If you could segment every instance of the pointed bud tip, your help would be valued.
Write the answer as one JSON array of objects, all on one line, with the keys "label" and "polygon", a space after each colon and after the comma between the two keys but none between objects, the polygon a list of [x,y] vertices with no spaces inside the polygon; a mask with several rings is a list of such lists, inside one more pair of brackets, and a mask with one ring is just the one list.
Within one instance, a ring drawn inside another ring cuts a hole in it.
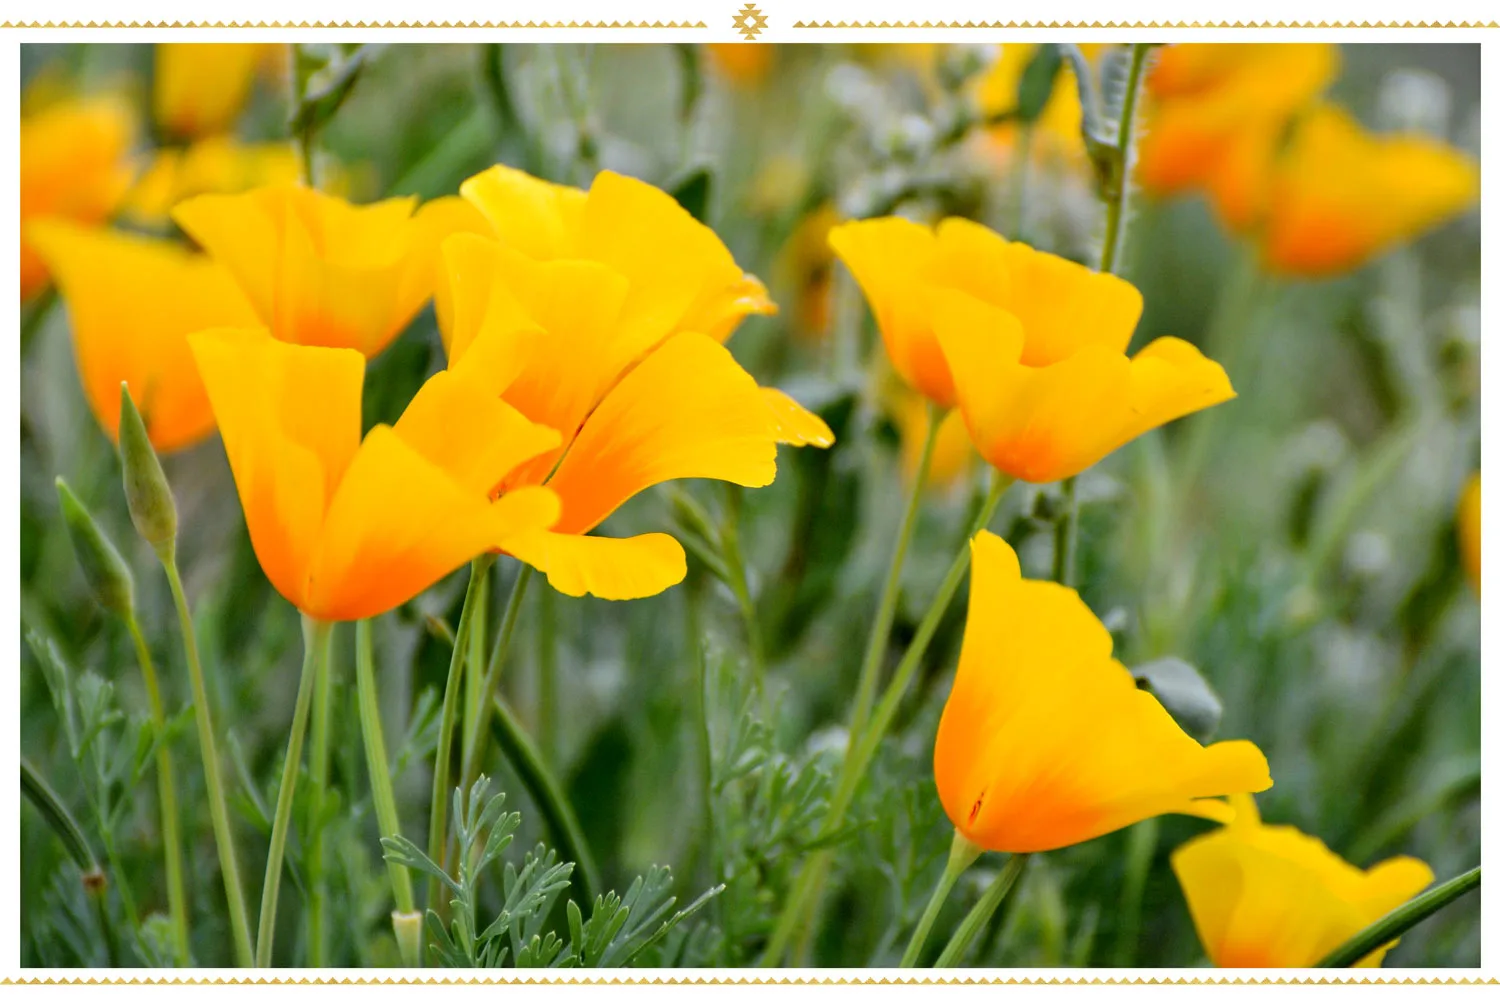
[{"label": "pointed bud tip", "polygon": [[55,481],[62,517],[77,561],[94,598],[107,610],[123,618],[133,613],[133,578],[126,562],[108,537],[99,527],[87,509],[74,494],[64,478],[60,476]]},{"label": "pointed bud tip", "polygon": [[175,501],[157,455],[151,444],[145,423],[130,394],[128,383],[122,382],[118,445],[122,463],[125,492],[132,520],[139,534],[151,544],[164,557],[175,542],[177,531],[177,518]]}]

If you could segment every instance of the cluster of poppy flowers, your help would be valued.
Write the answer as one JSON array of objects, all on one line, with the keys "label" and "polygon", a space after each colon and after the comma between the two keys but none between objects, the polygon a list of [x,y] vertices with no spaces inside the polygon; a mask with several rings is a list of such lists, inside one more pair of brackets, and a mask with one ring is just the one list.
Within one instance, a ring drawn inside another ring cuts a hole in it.
[{"label": "cluster of poppy flowers", "polygon": [[[364,619],[397,607],[476,556],[499,551],[533,566],[566,595],[624,599],[654,596],[685,577],[684,549],[672,535],[600,536],[595,530],[632,496],[669,479],[710,478],[754,488],[773,482],[778,444],[831,446],[829,427],[785,393],[757,384],[723,345],[746,316],[775,312],[764,285],[738,266],[721,239],[658,188],[605,170],[585,192],[495,165],[427,205],[402,197],[363,206],[288,181],[169,199],[171,219],[198,245],[102,228],[129,188],[118,121],[103,104],[55,108],[23,129],[23,298],[51,278],[69,307],[79,374],[99,424],[117,437],[120,383],[128,384],[158,451],[189,447],[219,430],[260,565],[276,590],[312,620]],[[1266,757],[1247,740],[1200,746],[1114,657],[1109,633],[1071,588],[1023,578],[1014,550],[985,530],[974,535],[970,609],[956,676],[936,737],[937,792],[958,834],[975,848],[1022,854],[1071,846],[1165,812],[1224,822],[1172,857],[1205,949],[1219,966],[1306,966],[1428,885],[1433,875],[1422,862],[1402,857],[1361,872],[1293,828],[1262,826],[1249,795],[1272,786]],[[831,225],[826,242],[863,288],[896,375],[954,435],[1003,476],[1042,485],[1076,476],[1142,433],[1235,396],[1225,369],[1185,341],[1164,337],[1128,354],[1144,301],[1131,283],[1023,244],[959,217],[929,225],[888,217]],[[1353,132],[1337,111],[1304,113],[1287,148],[1282,135],[1301,104],[1264,91],[1316,94],[1328,72],[1321,46],[1184,46],[1164,54],[1149,84],[1160,100],[1141,167],[1158,187],[1208,186],[1229,223],[1260,232],[1268,264],[1317,270],[1347,265],[1454,212],[1471,200],[1459,168],[1413,139],[1386,145]],[[364,363],[387,347],[430,299],[448,357],[395,421],[360,435]],[[1429,195],[1422,207],[1350,228],[1341,220],[1395,173]],[[1368,153],[1381,159],[1367,185],[1315,186],[1329,163]],[[162,122],[190,132],[225,115],[174,113],[157,101]],[[1307,69],[1266,72],[1270,57]],[[1252,93],[1265,115],[1246,119]]]}]

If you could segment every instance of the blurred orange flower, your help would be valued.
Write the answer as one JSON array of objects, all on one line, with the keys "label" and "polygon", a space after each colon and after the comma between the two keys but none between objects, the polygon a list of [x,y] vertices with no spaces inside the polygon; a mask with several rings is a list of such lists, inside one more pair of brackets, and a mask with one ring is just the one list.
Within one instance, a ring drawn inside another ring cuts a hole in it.
[{"label": "blurred orange flower", "polygon": [[163,130],[173,137],[187,139],[199,138],[229,130],[247,101],[257,72],[275,63],[286,46],[270,44],[203,43],[156,44],[155,55],[153,107],[155,119]]},{"label": "blurred orange flower", "polygon": [[1480,592],[1481,572],[1481,489],[1479,472],[1474,472],[1467,481],[1461,493],[1457,508],[1457,533],[1460,553],[1464,569],[1477,596]]},{"label": "blurred orange flower", "polygon": [[83,225],[101,225],[114,213],[129,188],[134,172],[126,157],[134,136],[135,122],[127,104],[112,96],[51,103],[45,109],[22,118],[20,136],[20,281],[22,302],[31,299],[47,285],[48,271],[43,259],[30,243],[27,234],[31,222],[43,218],[57,218]]},{"label": "blurred orange flower", "polygon": [[1080,843],[1163,813],[1178,813],[1225,821],[1233,816],[1229,806],[1215,796],[1267,790],[1272,784],[1265,757],[1253,743],[1241,740],[1202,746],[1181,729],[1153,695],[1137,688],[1131,673],[1112,657],[1111,636],[1073,590],[1052,582],[1024,580],[1014,550],[999,537],[983,530],[974,537],[969,610],[958,669],[937,732],[934,765],[938,794],[949,817],[962,837],[981,849],[1013,853],[1046,851]]},{"label": "blurred orange flower", "polygon": [[790,286],[793,297],[791,326],[795,333],[810,337],[822,336],[828,330],[831,319],[832,275],[833,254],[829,246],[828,234],[839,222],[838,212],[832,204],[826,203],[803,217],[787,240],[777,258],[778,276],[784,285]]},{"label": "blurred orange flower", "polygon": [[704,46],[715,69],[737,85],[749,87],[757,84],[764,79],[774,60],[775,46],[768,43],[745,42],[708,44]]},{"label": "blurred orange flower", "polygon": [[[930,425],[929,401],[893,377],[892,385],[886,390],[885,405],[895,424],[900,438],[900,462],[904,479],[910,482],[915,478]],[[937,489],[953,485],[962,480],[974,462],[976,454],[960,411],[952,409],[942,413],[927,477],[927,485]]]},{"label": "blurred orange flower", "polygon": [[229,194],[245,192],[256,187],[295,184],[300,174],[300,165],[295,148],[287,143],[242,144],[228,136],[213,136],[183,148],[164,148],[156,151],[131,190],[122,208],[122,214],[134,223],[161,228],[169,222],[171,209],[183,201],[207,193]]},{"label": "blurred orange flower", "polygon": [[[1289,826],[1264,826],[1252,798],[1240,796],[1230,799],[1237,815],[1227,827],[1197,837],[1173,852],[1171,862],[1187,900],[1200,940],[1213,963],[1220,968],[1310,968],[1349,939],[1426,888],[1434,878],[1426,863],[1406,855],[1388,859],[1363,872],[1333,853],[1324,843]],[[1394,941],[1360,961],[1355,967],[1378,967]]]},{"label": "blurred orange flower", "polygon": [[1365,132],[1349,114],[1331,105],[1321,105],[1298,124],[1284,153],[1276,161],[1271,180],[1270,206],[1263,235],[1264,263],[1273,272],[1319,277],[1352,270],[1393,247],[1450,220],[1478,202],[1480,173],[1474,160],[1443,143],[1418,135],[1375,135]]},{"label": "blurred orange flower", "polygon": [[[551,531],[527,534],[499,547],[544,572],[553,586],[568,595],[621,599],[651,596],[683,580],[687,564],[681,544],[665,533],[613,539],[589,534],[626,500],[657,483],[682,478],[712,478],[757,488],[773,481],[777,441],[827,446],[833,440],[825,424],[780,392],[759,387],[714,338],[699,331],[675,329],[698,284],[673,297],[656,274],[647,272],[643,287],[603,262],[580,259],[537,260],[491,238],[459,233],[443,246],[455,295],[449,369],[485,378],[491,390],[527,417],[558,432],[562,447],[519,467],[501,484],[501,491],[545,480],[563,500],[563,512]],[[668,265],[683,262],[672,248],[664,259]],[[723,316],[716,316],[708,327],[722,328]]]},{"label": "blurred orange flower", "polygon": [[544,487],[519,487],[492,503],[489,492],[516,466],[557,445],[557,432],[531,423],[476,380],[444,371],[426,382],[395,426],[376,425],[361,442],[361,400],[365,359],[357,350],[286,344],[258,329],[203,331],[188,338],[218,421],[258,561],[279,593],[308,616],[329,622],[371,617],[402,604],[478,554],[553,523],[560,512],[557,496]]},{"label": "blurred orange flower", "polygon": [[191,252],[176,242],[53,221],[38,221],[28,227],[28,236],[53,275],[68,309],[78,370],[91,411],[113,441],[118,438],[120,384],[126,382],[141,412],[153,447],[168,452],[196,443],[213,431],[213,414],[187,343],[186,335],[210,327],[254,327],[259,321],[227,273],[206,257]]},{"label": "blurred orange flower", "polygon": [[1135,175],[1144,188],[1160,197],[1198,189],[1208,193],[1222,222],[1233,231],[1244,231],[1254,226],[1267,210],[1272,162],[1294,115],[1311,104],[1337,76],[1340,62],[1337,46],[1322,44],[1207,44],[1167,45],[1147,78],[1146,130],[1141,140]]},{"label": "blurred orange flower", "polygon": [[416,198],[395,198],[360,207],[313,189],[285,184],[232,195],[206,194],[184,201],[171,211],[176,222],[233,276],[273,336],[287,343],[354,348],[369,357],[378,354],[406,327],[432,294],[432,241],[423,222],[412,216]]}]

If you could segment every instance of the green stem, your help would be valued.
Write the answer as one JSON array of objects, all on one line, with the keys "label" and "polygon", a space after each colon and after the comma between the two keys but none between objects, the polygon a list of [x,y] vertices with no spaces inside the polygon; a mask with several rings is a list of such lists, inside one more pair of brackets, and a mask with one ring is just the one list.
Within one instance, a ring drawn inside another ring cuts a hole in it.
[{"label": "green stem", "polygon": [[328,890],[325,877],[323,832],[328,789],[329,751],[329,729],[333,691],[333,672],[336,656],[326,650],[324,664],[317,668],[313,695],[309,751],[309,777],[311,794],[307,824],[307,867],[309,886],[307,917],[308,923],[308,959],[310,967],[324,967],[327,959],[326,916]]},{"label": "green stem", "polygon": [[[851,741],[823,826],[825,835],[840,830],[866,770],[888,728],[926,650],[966,572],[971,555],[970,538],[988,524],[1013,479],[994,470],[984,504],[969,526],[963,543],[908,648],[897,667],[868,727],[858,741]],[[762,957],[761,966],[775,966],[782,960],[794,935],[809,936],[832,857],[831,849],[825,847],[810,857],[797,878]]]},{"label": "green stem", "polygon": [[80,825],[60,796],[28,758],[22,756],[20,762],[21,787],[23,796],[30,800],[62,843],[73,861],[85,878],[91,875],[104,875]]},{"label": "green stem", "polygon": [[1117,133],[1115,150],[1116,164],[1114,188],[1110,190],[1106,205],[1105,231],[1101,251],[1099,271],[1109,273],[1116,272],[1123,239],[1130,187],[1129,178],[1130,169],[1133,164],[1133,133],[1136,122],[1136,114],[1147,55],[1152,45],[1148,43],[1132,44],[1131,60]]},{"label": "green stem", "polygon": [[500,680],[520,613],[520,609],[533,570],[530,566],[522,564],[509,597],[485,675],[482,693],[482,699],[475,726],[465,731],[461,780],[465,796],[478,775],[483,752],[480,745],[480,730],[489,725],[488,707],[497,700]]},{"label": "green stem", "polygon": [[468,756],[469,744],[480,724],[482,711],[484,674],[484,655],[487,642],[486,629],[491,586],[490,572],[486,572],[480,583],[471,623],[470,646],[465,656],[465,664],[463,718],[460,725],[462,731],[464,751],[462,755],[466,760]]},{"label": "green stem", "polygon": [[287,838],[314,686],[320,671],[324,669],[333,625],[303,615],[304,658],[273,819],[261,900],[256,952],[256,967],[271,967],[280,886]]},{"label": "green stem", "polygon": [[983,851],[970,842],[959,832],[955,831],[947,864],[916,928],[899,965],[902,969],[914,967],[925,945],[928,936],[951,890],[966,869],[971,866]]},{"label": "green stem", "polygon": [[1372,953],[1401,937],[1406,932],[1457,899],[1480,886],[1481,867],[1477,866],[1408,901],[1356,935],[1323,958],[1314,966],[1320,968],[1336,968],[1351,967]]},{"label": "green stem", "polygon": [[564,791],[546,764],[537,748],[499,694],[493,696],[492,732],[503,753],[515,769],[551,830],[562,858],[573,862],[578,872],[575,884],[589,903],[599,896],[599,876],[589,847],[574,810]]},{"label": "green stem", "polygon": [[537,721],[539,745],[543,756],[550,762],[556,762],[559,748],[558,744],[556,683],[557,669],[556,598],[548,585],[544,585],[538,590]]},{"label": "green stem", "polygon": [[882,590],[874,623],[871,629],[860,671],[849,729],[849,743],[857,742],[869,719],[875,692],[887,651],[900,590],[900,577],[906,555],[919,515],[922,493],[927,482],[943,416],[943,410],[935,403],[927,402],[928,427]]},{"label": "green stem", "polygon": [[168,580],[181,628],[187,661],[206,789],[230,919],[230,930],[238,966],[252,967],[252,948],[245,903],[221,773],[217,745],[193,623],[173,551],[170,546],[158,549]]},{"label": "green stem", "polygon": [[933,966],[940,969],[953,967],[957,965],[980,932],[988,923],[1006,896],[1010,892],[1021,875],[1028,859],[1027,854],[1013,854],[970,912],[961,923]]},{"label": "green stem", "polygon": [[[361,730],[371,788],[371,796],[380,836],[384,838],[395,838],[401,834],[399,817],[385,744],[378,697],[373,671],[373,652],[369,618],[356,622],[356,678]],[[405,865],[386,861],[396,912],[392,915],[411,915],[416,911],[409,870]],[[402,944],[403,965],[409,967],[418,967],[419,946],[409,950]],[[398,941],[402,934],[397,930]]]},{"label": "green stem", "polygon": [[1156,819],[1147,819],[1130,828],[1127,839],[1127,852],[1124,880],[1120,896],[1121,923],[1116,939],[1114,957],[1116,967],[1130,967],[1136,959],[1142,916],[1142,909],[1146,882],[1159,841],[1159,825]]},{"label": "green stem", "polygon": [[1021,120],[1017,125],[1017,131],[1015,147],[1015,178],[1012,192],[1013,202],[1012,206],[1011,239],[1017,241],[1024,240],[1027,195],[1029,183],[1030,157],[1033,134],[1033,123]]},{"label": "green stem", "polygon": [[727,579],[741,616],[751,666],[752,686],[758,691],[762,688],[766,665],[764,646],[754,601],[750,593],[747,570],[741,550],[739,538],[740,505],[742,496],[739,486],[726,482],[724,507],[719,535],[719,543],[727,570]]},{"label": "green stem", "polygon": [[[494,554],[486,553],[475,558],[470,567],[470,575],[453,647],[443,701],[434,766],[428,840],[429,857],[440,867],[446,867],[447,845],[447,811],[452,750],[466,655],[471,647],[470,633],[481,581],[495,559]],[[434,879],[429,882],[427,908],[440,910],[444,904],[442,886]]]},{"label": "green stem", "polygon": [[124,619],[132,640],[148,695],[153,735],[157,739],[156,760],[159,802],[166,871],[170,922],[179,967],[190,964],[189,937],[182,858],[180,827],[175,789],[175,781],[170,751],[163,739],[165,727],[165,713],[156,671],[136,615],[131,611]]},{"label": "green stem", "polygon": [[1078,507],[1075,476],[1062,481],[1060,486],[1061,504],[1055,523],[1054,544],[1053,579],[1058,583],[1071,587],[1074,583],[1077,542],[1077,523]]}]

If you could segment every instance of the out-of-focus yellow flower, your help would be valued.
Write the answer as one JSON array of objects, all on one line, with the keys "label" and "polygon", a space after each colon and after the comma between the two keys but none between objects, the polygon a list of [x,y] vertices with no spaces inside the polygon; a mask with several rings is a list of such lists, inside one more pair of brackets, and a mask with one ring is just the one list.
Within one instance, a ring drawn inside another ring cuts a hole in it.
[{"label": "out-of-focus yellow flower", "polygon": [[[562,448],[524,464],[506,478],[500,491],[545,480],[563,500],[563,513],[551,531],[518,537],[499,548],[544,572],[553,586],[568,595],[621,599],[651,596],[683,580],[687,564],[681,544],[665,533],[613,538],[589,534],[626,500],[657,483],[682,478],[712,478],[757,488],[773,481],[777,441],[826,446],[833,440],[825,424],[783,394],[759,386],[711,335],[678,327],[685,307],[701,294],[702,281],[680,287],[674,300],[658,275],[640,266],[655,257],[670,267],[684,264],[679,248],[667,242],[660,258],[644,251],[632,269],[643,276],[644,287],[603,262],[573,258],[536,259],[491,238],[461,233],[448,238],[443,249],[455,295],[449,369],[486,378],[490,389],[534,422],[557,430]],[[716,317],[704,327],[719,329],[724,319]]]},{"label": "out-of-focus yellow flower", "polygon": [[1466,574],[1477,596],[1480,592],[1481,572],[1481,499],[1480,474],[1476,472],[1469,477],[1461,493],[1457,508],[1457,532],[1460,554]]},{"label": "out-of-focus yellow flower", "polygon": [[423,222],[412,214],[416,198],[396,198],[359,206],[306,187],[284,185],[231,195],[207,194],[186,200],[171,211],[176,222],[232,275],[275,338],[295,344],[353,348],[370,357],[379,353],[403,330],[432,294],[432,241]]},{"label": "out-of-focus yellow flower", "polygon": [[462,183],[461,193],[490,222],[492,238],[536,261],[575,259],[605,264],[629,282],[624,320],[662,335],[677,331],[698,331],[720,342],[726,341],[747,314],[774,314],[776,309],[760,280],[742,271],[716,233],[686,212],[670,195],[644,182],[606,170],[597,174],[589,191],[544,182],[521,171],[498,164]]},{"label": "out-of-focus yellow flower", "polygon": [[987,461],[1010,476],[1041,484],[1077,474],[1144,431],[1234,396],[1224,370],[1181,339],[1161,338],[1130,358],[1124,355],[1143,307],[1140,293],[1126,281],[1008,240],[976,223],[950,217],[933,229],[896,217],[844,224],[833,231],[829,240],[861,285],[879,324],[892,365],[908,384],[942,407],[959,406],[976,448]]},{"label": "out-of-focus yellow flower", "polygon": [[272,339],[264,329],[196,332],[189,340],[221,431],[257,557],[272,586],[306,615],[330,622],[370,617],[404,603],[468,560],[529,530],[546,529],[559,515],[558,497],[544,487],[521,487],[492,502],[488,494],[514,467],[557,445],[557,432],[531,423],[476,380],[444,371],[426,382],[395,426],[375,426],[361,442],[361,399],[365,358],[355,350],[292,345]]},{"label": "out-of-focus yellow flower", "polygon": [[[910,483],[915,477],[930,426],[929,402],[898,379],[893,377],[885,392],[885,405],[897,429],[900,440],[900,459],[903,476]],[[960,411],[953,409],[942,414],[927,477],[927,485],[936,488],[948,487],[963,479],[972,465],[976,455]]]},{"label": "out-of-focus yellow flower", "polygon": [[[1082,136],[1082,108],[1071,66],[1065,61],[1054,82],[1053,90],[1040,116],[1033,124],[1038,153],[1070,160],[1082,160],[1086,154]],[[981,113],[988,118],[1016,111],[1022,77],[1039,47],[1036,43],[1006,43],[1001,45],[999,55],[977,82],[975,97]],[[1019,126],[1015,121],[1009,121],[989,128],[988,135],[996,146],[1007,149],[1014,145]],[[1101,44],[1079,45],[1086,58],[1093,61],[1106,46]]]},{"label": "out-of-focus yellow flower", "polygon": [[775,45],[767,43],[746,42],[742,43],[717,43],[704,46],[715,69],[737,85],[751,87],[760,83],[765,77],[775,59]]},{"label": "out-of-focus yellow flower", "polygon": [[264,186],[294,184],[300,175],[300,166],[296,150],[290,144],[272,143],[245,145],[227,136],[213,136],[185,148],[166,148],[157,150],[131,190],[121,212],[136,224],[160,227],[169,222],[171,209],[184,200],[206,193],[233,194]]},{"label": "out-of-focus yellow flower", "polygon": [[246,102],[257,72],[273,61],[285,46],[267,44],[211,43],[174,43],[156,45],[155,53],[153,109],[155,117],[162,130],[177,138],[199,138],[229,130]]},{"label": "out-of-focus yellow flower", "polygon": [[113,214],[130,185],[133,172],[126,155],[133,140],[134,120],[126,104],[115,97],[101,97],[50,104],[46,109],[22,119],[20,137],[20,278],[22,302],[30,299],[44,288],[48,279],[47,266],[26,237],[31,222],[44,218],[61,219],[83,225],[100,225]]},{"label": "out-of-focus yellow flower", "polygon": [[[1425,889],[1434,877],[1429,867],[1418,859],[1403,856],[1386,860],[1364,872],[1340,858],[1320,841],[1289,826],[1262,825],[1253,799],[1243,796],[1231,798],[1237,817],[1227,826],[1194,839],[1173,852],[1172,864],[1187,900],[1200,940],[1213,963],[1222,968],[1309,968],[1366,927]],[[1357,967],[1378,967],[1394,941],[1357,963]]]},{"label": "out-of-focus yellow flower", "polygon": [[821,337],[828,329],[831,317],[832,277],[833,254],[829,246],[828,234],[839,222],[838,211],[830,202],[803,216],[777,257],[777,268],[782,284],[790,287],[793,297],[791,326],[795,333],[810,337]]},{"label": "out-of-focus yellow flower", "polygon": [[1337,75],[1340,61],[1337,46],[1322,44],[1208,44],[1171,45],[1164,49],[1147,79],[1146,123],[1135,174],[1145,189],[1161,197],[1198,189],[1208,193],[1223,224],[1236,232],[1254,227],[1267,210],[1272,163],[1292,117],[1312,103]]},{"label": "out-of-focus yellow flower", "polygon": [[1181,730],[1154,696],[1137,688],[1131,673],[1112,657],[1111,636],[1074,591],[1056,583],[1023,580],[1016,555],[1004,540],[984,530],[974,537],[969,609],[958,670],[939,725],[934,758],[937,789],[944,808],[958,832],[980,849],[1014,853],[1052,850],[1092,839],[1159,814],[1178,813],[1226,821],[1233,813],[1219,795],[1267,790],[1272,784],[1265,757],[1250,741],[1221,742],[1205,747]]},{"label": "out-of-focus yellow flower", "polygon": [[37,221],[29,227],[28,236],[54,276],[68,309],[78,370],[89,408],[113,441],[118,437],[121,382],[126,382],[143,416],[152,445],[159,451],[170,451],[194,444],[213,431],[213,415],[185,336],[208,327],[254,327],[259,321],[227,273],[212,261],[173,242],[56,221]]},{"label": "out-of-focus yellow flower", "polygon": [[1479,200],[1478,164],[1455,148],[1419,135],[1375,135],[1365,132],[1354,119],[1337,107],[1323,104],[1300,121],[1284,154],[1276,160],[1270,191],[1270,206],[1263,237],[1264,262],[1271,271],[1317,277],[1348,271],[1395,246],[1456,217]]}]

